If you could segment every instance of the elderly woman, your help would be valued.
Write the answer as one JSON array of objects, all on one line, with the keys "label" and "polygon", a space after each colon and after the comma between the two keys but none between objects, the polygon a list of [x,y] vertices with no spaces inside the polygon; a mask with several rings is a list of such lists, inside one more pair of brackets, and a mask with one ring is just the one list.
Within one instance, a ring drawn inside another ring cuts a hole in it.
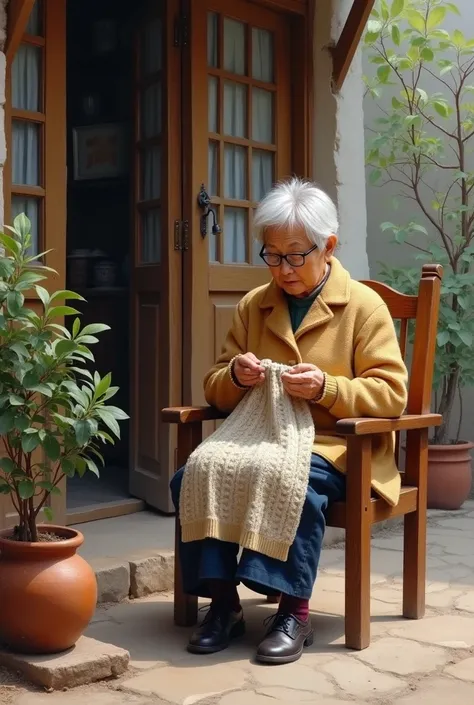
[{"label": "elderly woman", "polygon": [[[354,280],[335,257],[338,227],[337,211],[331,199],[314,184],[295,178],[275,186],[258,206],[253,223],[262,246],[260,255],[272,274],[272,282],[245,295],[236,308],[233,324],[217,362],[204,379],[206,402],[224,411],[232,411],[254,386],[265,381],[264,358],[290,366],[280,377],[286,394],[308,403],[314,422],[315,432],[306,495],[296,535],[285,562],[245,548],[238,562],[239,545],[213,538],[181,543],[180,554],[185,592],[212,599],[209,612],[187,646],[190,652],[204,654],[223,650],[246,629],[237,587],[241,583],[264,595],[281,595],[278,611],[257,649],[257,661],[269,663],[287,663],[297,660],[314,638],[308,609],[318,566],[325,527],[325,513],[330,504],[345,497],[346,449],[345,439],[334,434],[337,420],[350,417],[396,417],[403,413],[407,398],[407,372],[400,352],[392,319],[384,302],[375,292]],[[390,504],[397,504],[401,482],[394,458],[393,438],[389,433],[374,441],[372,488]],[[177,510],[185,469],[178,471],[170,485]]]}]

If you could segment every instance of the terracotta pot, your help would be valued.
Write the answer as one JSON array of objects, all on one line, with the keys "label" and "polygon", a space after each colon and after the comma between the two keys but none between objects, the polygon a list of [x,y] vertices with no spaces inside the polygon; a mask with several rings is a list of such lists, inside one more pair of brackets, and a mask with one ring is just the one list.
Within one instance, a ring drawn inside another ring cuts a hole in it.
[{"label": "terracotta pot", "polygon": [[462,442],[451,445],[428,445],[428,508],[455,510],[460,508],[469,496],[472,480],[471,457],[470,451],[474,446],[472,442]]},{"label": "terracotta pot", "polygon": [[37,654],[54,653],[66,650],[74,645],[86,628],[94,613],[97,597],[97,588],[95,575],[88,563],[75,553],[85,539],[80,532],[69,528],[47,525],[42,528],[65,539],[57,542],[25,543],[9,540],[11,529],[0,531],[0,640],[14,651]]}]

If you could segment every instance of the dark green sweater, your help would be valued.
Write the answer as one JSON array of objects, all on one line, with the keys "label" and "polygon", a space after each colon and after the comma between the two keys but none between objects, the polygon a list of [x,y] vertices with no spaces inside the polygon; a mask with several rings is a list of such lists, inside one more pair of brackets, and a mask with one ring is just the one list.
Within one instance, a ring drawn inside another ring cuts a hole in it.
[{"label": "dark green sweater", "polygon": [[322,281],[310,295],[306,297],[300,298],[285,294],[288,304],[289,313],[293,332],[294,333],[298,330],[310,308],[322,290],[329,276],[330,270],[329,268]]},{"label": "dark green sweater", "polygon": [[297,331],[306,315],[320,292],[319,286],[315,291],[308,296],[303,298],[293,297],[295,296],[286,295],[293,334]]}]

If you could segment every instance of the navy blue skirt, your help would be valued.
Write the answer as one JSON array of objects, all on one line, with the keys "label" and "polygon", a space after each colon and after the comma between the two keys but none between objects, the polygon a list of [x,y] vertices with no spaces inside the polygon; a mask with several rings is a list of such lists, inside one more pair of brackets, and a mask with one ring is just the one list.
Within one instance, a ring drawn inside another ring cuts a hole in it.
[{"label": "navy blue skirt", "polygon": [[[185,543],[180,542],[179,555],[182,571],[184,589],[186,593],[203,597],[210,597],[207,581],[211,579],[219,579],[243,584],[258,593],[266,595],[277,595],[281,593],[305,599],[310,599],[316,578],[326,524],[325,513],[330,504],[345,499],[345,476],[339,472],[323,457],[312,454],[306,497],[296,537],[284,562],[244,548],[238,561],[239,545],[209,538],[202,540]],[[173,502],[179,512],[179,496],[185,468],[181,468],[174,476],[170,485]]]}]

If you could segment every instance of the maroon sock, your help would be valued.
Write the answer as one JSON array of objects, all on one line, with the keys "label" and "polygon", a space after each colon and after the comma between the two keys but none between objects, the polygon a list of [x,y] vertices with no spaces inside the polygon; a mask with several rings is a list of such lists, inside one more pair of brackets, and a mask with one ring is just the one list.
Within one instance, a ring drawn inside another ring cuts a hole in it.
[{"label": "maroon sock", "polygon": [[291,614],[305,623],[309,617],[309,600],[282,594],[280,601],[279,611],[287,614]]},{"label": "maroon sock", "polygon": [[233,582],[215,579],[213,579],[208,581],[208,585],[211,596],[212,604],[230,608],[233,612],[240,612],[241,608],[240,600],[236,586]]}]

